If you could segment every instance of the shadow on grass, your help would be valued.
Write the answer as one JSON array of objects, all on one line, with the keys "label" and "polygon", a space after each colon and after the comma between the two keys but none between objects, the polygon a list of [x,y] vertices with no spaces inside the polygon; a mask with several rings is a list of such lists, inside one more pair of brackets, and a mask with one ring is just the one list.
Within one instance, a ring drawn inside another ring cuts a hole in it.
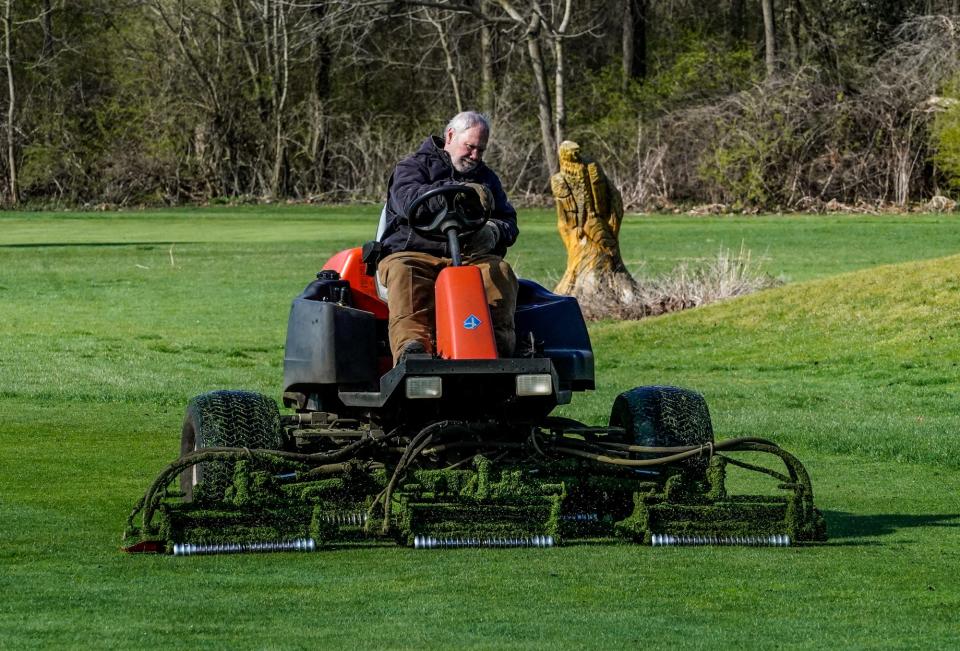
[{"label": "shadow on grass", "polygon": [[902,529],[929,527],[960,527],[960,513],[950,514],[877,514],[867,515],[828,510],[823,512],[827,523],[827,534],[831,541],[849,538],[878,537],[892,534]]}]

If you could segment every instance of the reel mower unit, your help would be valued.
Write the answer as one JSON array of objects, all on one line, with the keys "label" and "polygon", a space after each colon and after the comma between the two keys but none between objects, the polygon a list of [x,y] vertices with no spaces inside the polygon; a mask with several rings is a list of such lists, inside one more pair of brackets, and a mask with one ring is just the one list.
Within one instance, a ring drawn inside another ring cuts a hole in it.
[{"label": "reel mower unit", "polygon": [[[185,555],[278,551],[311,551],[340,545],[393,543],[421,549],[530,547],[545,548],[582,539],[610,538],[655,545],[739,544],[781,546],[825,540],[824,520],[814,505],[811,481],[801,462],[771,441],[751,437],[715,441],[706,401],[695,391],[669,386],[641,386],[621,393],[613,403],[608,425],[594,426],[550,415],[556,406],[570,402],[574,393],[594,389],[593,351],[576,299],[551,293],[533,282],[521,280],[515,322],[519,349],[515,358],[479,357],[456,341],[476,334],[469,317],[490,323],[486,302],[452,300],[465,281],[453,266],[450,284],[437,296],[437,318],[449,324],[441,357],[412,354],[393,367],[387,337],[388,308],[378,295],[375,278],[376,242],[336,254],[291,305],[284,358],[283,413],[271,397],[244,391],[215,391],[194,397],[187,406],[179,457],[159,474],[130,514],[124,536],[124,550]],[[463,186],[448,186],[423,196],[409,212],[414,227],[446,239],[457,253],[457,234],[481,227],[484,220],[471,214]],[[727,473],[731,467],[771,476],[778,490],[768,495],[729,495]],[[446,209],[421,221],[419,208],[431,195],[445,198]],[[776,460],[781,471],[745,458],[749,456]]]}]

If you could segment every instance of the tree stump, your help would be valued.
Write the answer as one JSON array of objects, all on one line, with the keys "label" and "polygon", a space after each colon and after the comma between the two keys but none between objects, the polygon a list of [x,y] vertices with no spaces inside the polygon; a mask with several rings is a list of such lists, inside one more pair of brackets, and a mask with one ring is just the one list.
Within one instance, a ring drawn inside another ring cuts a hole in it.
[{"label": "tree stump", "polygon": [[551,177],[551,187],[556,203],[559,233],[567,252],[567,265],[565,273],[554,292],[577,297],[586,318],[601,318],[613,316],[637,318],[645,314],[638,285],[623,263],[618,241],[623,212],[621,193],[609,180],[598,163],[581,155],[579,144],[565,140],[559,147],[560,171]]}]

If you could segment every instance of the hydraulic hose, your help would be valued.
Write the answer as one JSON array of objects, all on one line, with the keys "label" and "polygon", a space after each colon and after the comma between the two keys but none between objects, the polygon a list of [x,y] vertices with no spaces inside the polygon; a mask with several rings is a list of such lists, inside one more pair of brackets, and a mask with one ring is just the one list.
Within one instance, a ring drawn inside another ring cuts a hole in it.
[{"label": "hydraulic hose", "polygon": [[216,460],[224,460],[257,459],[269,462],[275,462],[279,460],[316,466],[338,462],[363,448],[380,442],[394,435],[395,431],[372,437],[364,438],[333,452],[307,454],[277,450],[228,447],[212,447],[195,450],[184,455],[166,467],[151,484],[144,495],[136,504],[127,519],[128,527],[132,527],[137,514],[142,511],[142,531],[148,531],[163,491],[168,484],[178,475],[187,469],[199,463]]}]

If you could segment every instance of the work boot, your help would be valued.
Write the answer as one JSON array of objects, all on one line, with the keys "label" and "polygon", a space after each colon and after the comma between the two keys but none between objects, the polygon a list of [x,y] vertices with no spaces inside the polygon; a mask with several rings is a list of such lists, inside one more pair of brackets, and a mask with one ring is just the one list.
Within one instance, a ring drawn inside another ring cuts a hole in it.
[{"label": "work boot", "polygon": [[397,364],[403,363],[408,355],[415,354],[425,354],[427,351],[423,343],[417,340],[411,340],[404,344],[401,349]]}]

